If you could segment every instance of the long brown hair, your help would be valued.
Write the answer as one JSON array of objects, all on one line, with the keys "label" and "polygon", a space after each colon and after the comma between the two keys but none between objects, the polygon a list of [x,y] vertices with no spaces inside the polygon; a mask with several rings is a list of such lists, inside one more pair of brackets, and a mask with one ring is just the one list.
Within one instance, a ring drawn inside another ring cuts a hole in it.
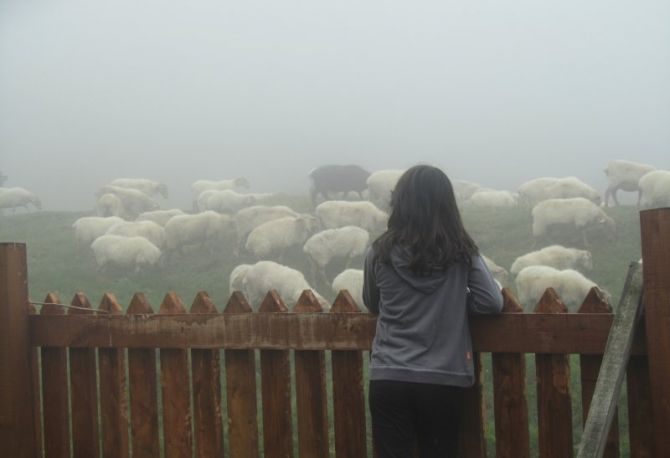
[{"label": "long brown hair", "polygon": [[373,244],[376,254],[382,262],[389,263],[392,249],[396,246],[407,248],[409,255],[409,268],[416,274],[427,274],[434,270],[443,270],[454,262],[465,262],[469,264],[472,256],[478,254],[478,248],[463,226],[450,180],[442,170],[428,165],[417,165],[407,170],[398,181],[391,197],[391,209],[387,230]]}]

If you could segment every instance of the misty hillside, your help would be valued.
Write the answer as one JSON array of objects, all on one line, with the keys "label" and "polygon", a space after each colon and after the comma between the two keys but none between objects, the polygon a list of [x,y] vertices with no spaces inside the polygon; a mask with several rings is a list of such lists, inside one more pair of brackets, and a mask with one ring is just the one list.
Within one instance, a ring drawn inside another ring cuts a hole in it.
[{"label": "misty hillside", "polygon": [[[247,255],[235,260],[224,252],[214,256],[204,251],[193,250],[182,256],[171,257],[162,268],[136,274],[111,273],[99,274],[90,249],[77,249],[72,224],[76,219],[87,214],[80,212],[43,212],[0,216],[0,242],[14,241],[27,243],[30,295],[32,300],[41,301],[48,292],[57,291],[63,301],[70,301],[75,292],[84,291],[95,306],[105,291],[115,292],[121,304],[128,305],[133,292],[142,291],[156,309],[167,291],[176,291],[188,306],[198,290],[206,290],[221,310],[228,298],[228,280],[231,270],[240,263],[251,263],[256,260]],[[484,254],[508,270],[516,257],[554,242],[581,247],[581,237],[568,233],[554,235],[553,239],[542,240],[533,245],[530,211],[526,208],[484,210],[465,206],[462,211],[466,226]],[[609,292],[616,307],[629,262],[640,258],[639,222],[638,211],[634,206],[606,209],[617,223],[616,238],[611,241],[596,234],[591,234],[590,241],[594,267],[587,276]],[[310,281],[308,261],[298,248],[287,254],[284,263],[303,271]],[[309,208],[308,198],[301,196],[282,196],[277,203],[286,203],[301,212]],[[315,287],[329,300],[335,298],[328,285],[317,283]],[[344,266],[335,264],[326,271],[331,280]],[[351,267],[362,267],[360,259]]]}]

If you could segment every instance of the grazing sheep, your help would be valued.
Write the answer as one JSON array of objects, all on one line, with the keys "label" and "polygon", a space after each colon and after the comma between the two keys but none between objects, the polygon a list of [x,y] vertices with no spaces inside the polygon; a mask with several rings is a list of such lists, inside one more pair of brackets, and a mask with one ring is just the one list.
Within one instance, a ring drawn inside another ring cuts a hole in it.
[{"label": "grazing sheep", "polygon": [[249,181],[243,177],[239,177],[234,179],[216,180],[197,180],[191,184],[192,193],[194,200],[203,192],[209,190],[223,190],[241,188],[249,188],[250,186]]},{"label": "grazing sheep", "polygon": [[359,166],[355,165],[326,165],[315,168],[307,175],[311,178],[312,182],[310,189],[312,203],[315,207],[319,193],[326,200],[330,199],[329,192],[341,192],[345,193],[345,197],[350,192],[354,192],[358,193],[360,198],[363,199],[363,192],[367,187],[366,180],[371,174]]},{"label": "grazing sheep", "polygon": [[611,160],[604,172],[607,176],[608,184],[604,198],[604,203],[607,207],[611,196],[615,205],[619,206],[617,195],[617,191],[634,192],[638,191],[638,207],[640,204],[641,194],[639,186],[640,179],[646,174],[656,169],[651,165],[622,160]]},{"label": "grazing sheep", "polygon": [[99,189],[98,194],[99,197],[105,194],[110,193],[116,195],[122,202],[124,210],[124,217],[127,219],[135,219],[139,214],[144,212],[158,209],[159,205],[149,196],[143,192],[136,189],[122,187],[110,185],[105,185]]},{"label": "grazing sheep", "polygon": [[89,246],[96,239],[106,233],[108,229],[114,225],[125,221],[121,218],[115,216],[107,217],[90,216],[92,217],[81,217],[74,222],[72,226],[75,232],[75,238],[79,247]]},{"label": "grazing sheep", "polygon": [[485,188],[481,188],[472,194],[468,201],[470,203],[475,206],[489,208],[495,207],[496,208],[509,208],[517,206],[517,195],[508,191],[500,190],[494,190]]},{"label": "grazing sheep", "polygon": [[396,185],[397,181],[404,172],[404,170],[389,169],[387,170],[382,170],[371,173],[366,181],[367,187],[369,191],[369,198],[375,205],[381,209],[387,210],[390,208],[391,194]]},{"label": "grazing sheep", "polygon": [[[266,295],[271,289],[275,289],[287,306],[292,307],[298,300],[303,291],[307,289],[312,289],[302,273],[287,266],[271,261],[259,261],[259,262],[242,271],[246,270],[243,281],[244,287],[243,291],[247,299],[254,310],[258,309]],[[330,307],[329,303],[319,294],[313,289],[314,294],[324,310],[328,310]]]},{"label": "grazing sheep", "polygon": [[197,207],[199,211],[212,210],[221,213],[234,213],[244,208],[252,205],[256,203],[256,198],[252,195],[238,193],[232,190],[208,190],[201,193],[197,199]]},{"label": "grazing sheep", "polygon": [[164,228],[158,224],[152,221],[123,221],[112,226],[107,230],[106,234],[123,236],[128,237],[137,236],[144,237],[157,247],[160,249],[164,246],[166,237]]},{"label": "grazing sheep", "polygon": [[498,265],[493,261],[489,258],[483,255],[481,256],[484,261],[486,266],[489,270],[493,276],[496,281],[501,285],[507,283],[509,275],[506,269]]},{"label": "grazing sheep", "polygon": [[[519,302],[529,308],[534,307],[549,286],[553,288],[566,306],[573,310],[579,307],[592,287],[598,287],[596,283],[588,279],[577,271],[571,269],[561,270],[554,269],[553,267],[535,265],[523,268],[517,276],[515,281]],[[609,298],[609,294],[601,289],[603,296]]]},{"label": "grazing sheep", "polygon": [[165,184],[142,178],[118,178],[111,181],[111,185],[125,188],[136,189],[150,196],[155,196],[160,195],[164,198],[168,198],[168,189]]},{"label": "grazing sheep", "polygon": [[460,202],[464,202],[468,200],[475,192],[482,187],[477,183],[465,180],[453,180],[452,183],[453,190],[457,201]]},{"label": "grazing sheep", "polygon": [[644,209],[670,206],[670,171],[664,170],[655,170],[644,175],[639,181],[640,199],[639,205]]},{"label": "grazing sheep", "polygon": [[173,252],[177,251],[183,254],[185,248],[191,246],[198,246],[203,247],[208,246],[212,249],[217,246],[230,242],[231,246],[236,236],[236,232],[234,222],[230,216],[219,214],[213,211],[208,211],[196,214],[177,215],[171,218],[165,225],[166,243],[168,252]]},{"label": "grazing sheep", "polygon": [[531,180],[523,184],[518,188],[519,198],[521,202],[527,205],[533,205],[548,199],[582,197],[600,205],[601,198],[599,193],[593,188],[577,178],[573,176],[560,178],[546,177]]},{"label": "grazing sheep", "polygon": [[248,270],[253,266],[249,264],[242,264],[235,267],[231,272],[229,278],[229,295],[235,291],[239,291],[244,293],[244,281]]},{"label": "grazing sheep", "polygon": [[42,206],[40,199],[33,193],[21,187],[13,187],[11,188],[0,188],[0,212],[6,208],[11,209],[14,213],[17,208],[21,207],[27,210],[29,205],[33,205],[36,209],[40,210]]},{"label": "grazing sheep", "polygon": [[364,254],[369,242],[369,234],[366,230],[356,226],[346,226],[341,228],[329,229],[319,232],[311,236],[305,243],[302,250],[308,255],[317,268],[320,277],[325,281],[325,268],[334,258],[347,258],[346,269],[350,266],[351,260]]},{"label": "grazing sheep", "polygon": [[519,273],[523,268],[534,265],[542,265],[552,267],[560,270],[581,268],[587,270],[591,270],[593,266],[591,253],[587,250],[582,250],[574,248],[569,248],[559,245],[553,245],[528,253],[517,258],[510,268],[510,272],[515,275]]},{"label": "grazing sheep", "polygon": [[96,262],[100,271],[110,268],[125,269],[132,269],[136,273],[147,267],[158,265],[161,255],[161,251],[154,245],[146,239],[139,236],[129,237],[107,234],[96,238],[91,245],[95,256]]},{"label": "grazing sheep", "polygon": [[179,209],[168,209],[166,210],[156,210],[142,213],[137,217],[136,221],[152,221],[164,227],[171,217],[179,215],[183,215],[186,213]]},{"label": "grazing sheep", "polygon": [[552,177],[542,177],[540,178],[532,179],[520,185],[517,190],[520,203],[531,206],[536,204],[544,200],[551,198],[551,196],[548,191],[549,187],[557,182],[560,178]]},{"label": "grazing sheep", "polygon": [[288,216],[297,217],[299,214],[287,206],[276,205],[278,206],[272,206],[254,205],[256,206],[247,207],[240,210],[234,215],[234,218],[237,229],[238,236],[240,240],[245,240],[248,234],[255,228],[264,223]]},{"label": "grazing sheep", "polygon": [[367,230],[372,233],[383,231],[386,227],[388,219],[388,214],[379,209],[369,201],[358,201],[354,202],[346,201],[327,201],[318,205],[315,210],[317,216],[326,228],[334,228],[352,225],[360,227]]},{"label": "grazing sheep", "polygon": [[337,294],[342,290],[347,290],[355,301],[359,309],[364,309],[365,306],[362,297],[363,283],[364,279],[363,270],[357,269],[346,269],[335,277],[332,283],[332,289],[335,294]]},{"label": "grazing sheep", "polygon": [[614,221],[599,207],[592,202],[584,198],[571,198],[569,199],[551,199],[543,201],[533,207],[532,214],[532,232],[534,237],[539,237],[544,235],[548,230],[554,226],[563,225],[569,225],[580,232],[585,246],[589,246],[586,236],[586,231],[593,227],[602,228],[608,236],[613,236],[615,227]]},{"label": "grazing sheep", "polygon": [[96,213],[100,216],[105,217],[114,216],[123,217],[125,213],[125,210],[122,202],[120,198],[114,194],[110,193],[106,193],[99,197],[96,203]]},{"label": "grazing sheep", "polygon": [[318,228],[319,222],[317,218],[308,214],[303,214],[296,217],[289,216],[270,221],[262,224],[253,229],[249,234],[245,245],[246,249],[259,258],[267,257],[271,255],[278,254],[280,260],[285,252],[290,247],[303,244],[308,237]]}]

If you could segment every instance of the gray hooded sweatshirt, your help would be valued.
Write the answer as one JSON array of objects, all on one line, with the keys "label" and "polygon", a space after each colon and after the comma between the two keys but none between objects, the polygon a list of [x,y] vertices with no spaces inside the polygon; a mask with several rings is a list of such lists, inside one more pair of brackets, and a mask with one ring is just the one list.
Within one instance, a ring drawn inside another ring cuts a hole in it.
[{"label": "gray hooded sweatshirt", "polygon": [[481,314],[499,313],[502,309],[503,301],[500,289],[480,256],[473,256],[470,267],[465,263],[454,263],[445,270],[436,270],[429,275],[417,276],[409,268],[409,256],[402,248],[395,248],[391,253],[390,265],[376,259],[373,249],[368,250],[365,263],[363,295],[364,303],[371,312],[378,315],[376,330],[371,352],[370,375],[371,380],[389,380],[426,383],[468,387],[474,384],[474,366],[472,358],[472,346],[468,320],[468,313]]}]

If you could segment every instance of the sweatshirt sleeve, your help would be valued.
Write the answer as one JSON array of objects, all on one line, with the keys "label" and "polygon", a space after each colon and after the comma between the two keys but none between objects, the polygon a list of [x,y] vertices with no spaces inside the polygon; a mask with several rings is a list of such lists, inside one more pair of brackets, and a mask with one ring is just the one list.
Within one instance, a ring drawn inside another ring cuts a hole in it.
[{"label": "sweatshirt sleeve", "polygon": [[492,314],[501,312],[503,305],[503,299],[501,290],[486,266],[481,256],[473,256],[468,278],[468,290],[467,303],[469,312],[475,314]]},{"label": "sweatshirt sleeve", "polygon": [[363,298],[364,303],[368,310],[375,315],[379,313],[379,290],[376,282],[374,254],[372,247],[370,247],[366,255],[364,267]]}]

